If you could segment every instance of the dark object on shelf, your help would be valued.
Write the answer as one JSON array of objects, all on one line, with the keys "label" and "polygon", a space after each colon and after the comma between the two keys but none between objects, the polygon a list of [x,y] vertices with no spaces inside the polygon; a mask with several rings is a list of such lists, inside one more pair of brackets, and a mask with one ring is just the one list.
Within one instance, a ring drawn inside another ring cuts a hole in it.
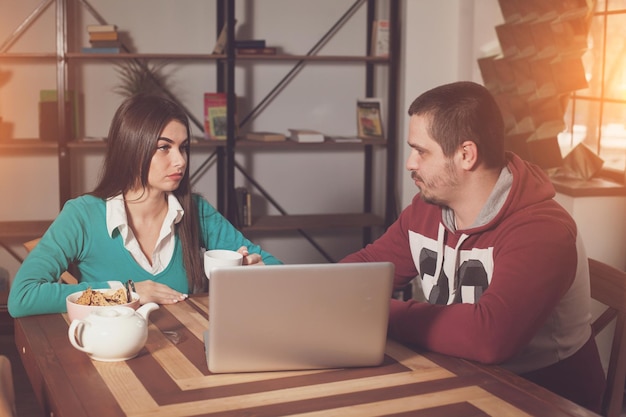
[{"label": "dark object on shelf", "polygon": [[[55,101],[39,102],[39,136],[41,140],[48,141],[57,141],[59,136],[58,115],[58,103]],[[66,126],[69,140],[73,140],[76,136],[75,132],[72,128],[74,125],[74,121],[71,102],[66,101],[65,106]]]},{"label": "dark object on shelf", "polygon": [[245,139],[256,141],[265,142],[281,142],[286,140],[286,135],[276,132],[249,132],[245,135]]},{"label": "dark object on shelf", "polygon": [[279,50],[275,47],[271,47],[255,48],[257,47],[247,48],[237,47],[235,52],[239,55],[276,55]]},{"label": "dark object on shelf", "polygon": [[251,209],[251,196],[247,188],[243,187],[237,187],[235,190],[237,202],[237,227],[246,227],[251,226],[252,222]]},{"label": "dark object on shelf", "polygon": [[266,46],[266,41],[263,39],[252,39],[248,40],[236,40],[235,43],[235,48],[265,48]]}]

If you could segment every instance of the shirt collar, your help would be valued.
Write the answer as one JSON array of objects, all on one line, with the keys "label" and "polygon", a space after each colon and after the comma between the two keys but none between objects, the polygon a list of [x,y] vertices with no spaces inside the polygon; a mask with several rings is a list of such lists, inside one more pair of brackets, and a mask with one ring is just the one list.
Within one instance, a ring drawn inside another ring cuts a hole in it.
[{"label": "shirt collar", "polygon": [[[128,226],[127,214],[126,213],[123,194],[119,194],[106,200],[106,217],[107,229],[109,236],[113,237],[113,233],[117,228],[123,235],[127,235],[126,230]],[[184,211],[177,198],[171,193],[167,193],[168,211],[165,222],[163,223],[172,222],[169,224],[178,224],[182,219]]]}]

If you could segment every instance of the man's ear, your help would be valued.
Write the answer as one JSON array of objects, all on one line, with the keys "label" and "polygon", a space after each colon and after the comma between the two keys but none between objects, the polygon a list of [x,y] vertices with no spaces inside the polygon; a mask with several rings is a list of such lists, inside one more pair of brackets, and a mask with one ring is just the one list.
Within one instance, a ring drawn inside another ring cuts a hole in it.
[{"label": "man's ear", "polygon": [[478,150],[475,142],[467,140],[462,143],[460,150],[461,164],[462,168],[468,171],[472,170],[476,168],[478,164]]}]

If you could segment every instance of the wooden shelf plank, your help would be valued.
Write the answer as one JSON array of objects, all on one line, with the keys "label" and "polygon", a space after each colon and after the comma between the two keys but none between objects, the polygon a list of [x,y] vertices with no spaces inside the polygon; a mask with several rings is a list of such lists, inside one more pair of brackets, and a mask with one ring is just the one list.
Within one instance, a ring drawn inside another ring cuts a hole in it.
[{"label": "wooden shelf plank", "polygon": [[40,53],[0,53],[0,60],[33,60],[48,59],[52,61],[57,60],[57,54],[54,52],[44,52]]},{"label": "wooden shelf plank", "polygon": [[301,150],[304,149],[318,148],[338,150],[343,149],[355,149],[362,148],[367,145],[380,146],[386,146],[386,140],[363,140],[360,142],[337,142],[330,140],[326,140],[320,143],[300,143],[288,139],[280,142],[265,142],[242,139],[238,139],[235,144],[236,148],[241,149],[256,148],[254,149],[263,148],[270,150],[279,149]]},{"label": "wooden shelf plank", "polygon": [[389,58],[383,57],[360,55],[297,55],[287,54],[265,55],[260,54],[258,55],[250,54],[252,55],[236,55],[236,60],[246,61],[248,60],[286,61],[310,61],[312,62],[317,61],[322,62],[326,61],[335,62],[365,62],[385,64],[389,62]]},{"label": "wooden shelf plank", "polygon": [[[139,59],[172,60],[224,60],[228,57],[222,54],[182,53],[128,53],[104,54],[71,52],[66,54],[67,59],[86,59],[91,60],[104,59],[108,60],[113,59]],[[288,61],[349,62],[366,62],[384,64],[389,63],[389,58],[363,55],[305,55],[277,54],[275,55],[236,55],[236,61],[264,60],[269,61]],[[54,53],[50,56],[55,57]]]},{"label": "wooden shelf plank", "polygon": [[191,53],[117,53],[111,54],[70,52],[65,55],[69,59],[82,59],[93,60],[104,59],[108,60],[115,59],[119,59],[123,60],[130,59],[181,60],[216,60],[225,59],[226,55]]},{"label": "wooden shelf plank", "polygon": [[20,241],[24,242],[43,235],[52,222],[52,220],[35,220],[31,221],[0,221],[0,241]]},{"label": "wooden shelf plank", "polygon": [[57,142],[51,141],[43,141],[39,139],[12,139],[8,140],[0,140],[0,157],[9,154],[34,153],[48,152],[52,151],[56,152],[58,148]]},{"label": "wooden shelf plank", "polygon": [[344,213],[340,214],[334,214],[286,215],[264,216],[254,219],[252,226],[244,227],[242,231],[284,231],[301,229],[305,230],[318,229],[359,228],[374,226],[383,226],[384,222],[383,218],[371,213]]}]

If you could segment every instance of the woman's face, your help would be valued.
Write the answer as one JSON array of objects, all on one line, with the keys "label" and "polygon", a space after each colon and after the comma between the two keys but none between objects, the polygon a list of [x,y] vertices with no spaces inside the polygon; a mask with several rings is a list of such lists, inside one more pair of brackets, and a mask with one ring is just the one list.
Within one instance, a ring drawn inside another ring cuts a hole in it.
[{"label": "woman's face", "polygon": [[175,120],[170,122],[166,125],[157,141],[157,148],[155,153],[152,158],[148,178],[148,183],[150,188],[155,191],[170,192],[177,189],[185,173],[188,160],[188,153],[190,144],[186,128],[183,124]]}]

